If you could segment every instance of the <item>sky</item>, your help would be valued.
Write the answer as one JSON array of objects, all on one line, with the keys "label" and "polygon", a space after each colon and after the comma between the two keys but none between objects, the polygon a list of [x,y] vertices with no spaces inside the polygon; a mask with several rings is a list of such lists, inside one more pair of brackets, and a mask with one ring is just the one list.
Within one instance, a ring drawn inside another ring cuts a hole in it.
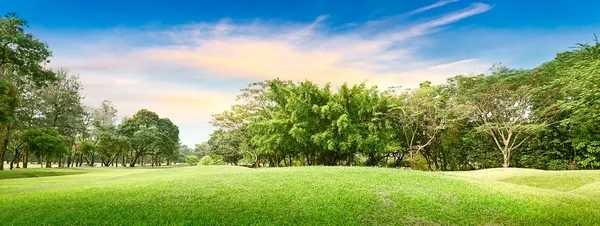
[{"label": "sky", "polygon": [[513,68],[533,68],[575,45],[592,41],[594,33],[600,32],[600,1],[594,0],[565,1],[551,0],[538,1],[496,0],[426,0],[404,1],[397,0],[335,1],[312,0],[302,1],[236,1],[118,0],[90,1],[68,0],[0,0],[0,11],[17,13],[30,23],[28,31],[47,42],[53,52],[50,67],[67,67],[71,73],[78,75],[83,85],[84,104],[98,107],[102,100],[109,100],[119,109],[119,117],[131,116],[139,109],[149,109],[179,125],[181,142],[190,146],[206,141],[215,128],[210,125],[211,115],[230,109],[240,89],[251,82],[276,78],[299,81],[309,80],[322,84],[330,82],[334,85],[365,82],[383,89],[390,86],[413,87],[426,80],[440,84],[450,76],[482,73],[493,64],[500,63]]}]

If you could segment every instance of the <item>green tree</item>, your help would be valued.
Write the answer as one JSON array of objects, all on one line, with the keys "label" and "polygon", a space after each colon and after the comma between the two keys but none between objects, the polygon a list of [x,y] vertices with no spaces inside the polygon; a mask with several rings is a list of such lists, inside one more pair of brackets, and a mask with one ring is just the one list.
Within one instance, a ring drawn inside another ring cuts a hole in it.
[{"label": "green tree", "polygon": [[[9,13],[0,19],[0,100],[2,100],[0,104],[0,162],[4,160],[4,156],[15,128],[15,122],[14,115],[18,106],[18,98],[22,90],[18,85],[26,81],[30,81],[35,84],[40,85],[45,81],[54,80],[54,75],[51,71],[44,69],[43,64],[48,62],[51,53],[46,44],[36,38],[31,34],[24,32],[27,25],[27,21],[20,19],[15,13]],[[0,170],[3,170],[3,164],[0,164]]]},{"label": "green tree", "polygon": [[134,167],[139,157],[146,155],[151,155],[153,158],[152,164],[159,164],[162,157],[170,155],[175,152],[176,152],[179,147],[179,131],[177,126],[172,123],[168,118],[161,118],[155,113],[145,109],[141,109],[132,117],[124,120],[119,126],[118,130],[120,134],[129,138],[131,143],[131,149],[128,154],[129,158],[130,167]]},{"label": "green tree", "polygon": [[393,90],[390,91],[392,102],[388,116],[392,122],[393,127],[398,131],[398,138],[402,139],[399,144],[404,145],[403,149],[408,151],[412,167],[414,166],[415,158],[420,154],[424,156],[431,167],[432,161],[438,169],[439,168],[438,153],[431,151],[435,149],[426,149],[438,138],[448,122],[451,109],[448,103],[448,95],[442,93],[443,86],[435,86],[428,82],[423,82],[418,88],[401,91]]},{"label": "green tree", "polygon": [[130,146],[129,141],[125,136],[121,136],[115,133],[107,131],[105,131],[100,134],[96,148],[103,165],[107,167],[114,163],[117,167],[116,161],[117,163],[119,155],[120,155],[128,150]]},{"label": "green tree", "polygon": [[65,144],[65,139],[56,130],[52,129],[37,129],[35,130],[28,130],[24,132],[23,136],[23,140],[25,141],[28,151],[38,156],[46,158],[46,168],[51,168],[51,159],[61,156],[67,153],[68,150]]},{"label": "green tree", "polygon": [[[58,80],[46,83],[45,88],[38,90],[41,103],[39,110],[42,118],[43,127],[52,128],[56,129],[65,139],[69,148],[73,147],[81,129],[86,125],[83,123],[85,111],[81,101],[83,98],[81,92],[82,88],[78,77],[74,75],[70,75],[68,70],[64,68],[59,68],[56,73]],[[58,163],[61,168],[63,161],[63,156],[58,156]]]},{"label": "green tree", "polygon": [[482,75],[470,77],[456,77],[454,81],[459,88],[459,94],[463,99],[464,106],[470,106],[472,120],[478,125],[476,129],[489,135],[493,140],[496,146],[503,156],[503,167],[509,167],[511,154],[515,150],[536,133],[544,129],[546,125],[545,119],[534,112],[536,102],[533,100],[534,93],[530,83],[532,74],[528,71],[524,70],[512,70],[502,67],[496,67],[491,69],[491,74],[487,76]]}]

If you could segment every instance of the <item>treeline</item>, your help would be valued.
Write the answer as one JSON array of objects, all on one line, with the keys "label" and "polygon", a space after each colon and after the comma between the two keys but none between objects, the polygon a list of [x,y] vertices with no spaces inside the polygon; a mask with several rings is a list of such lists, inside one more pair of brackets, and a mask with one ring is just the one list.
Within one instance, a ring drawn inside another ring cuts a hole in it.
[{"label": "treeline", "polygon": [[404,89],[396,87],[383,91],[363,84],[334,87],[317,85],[309,81],[299,82],[271,80],[251,84],[238,95],[238,103],[228,111],[215,115],[212,124],[218,128],[204,146],[207,151],[204,155],[220,156],[228,164],[237,164],[241,161],[256,166],[335,165],[355,165],[401,167],[435,170],[466,170],[508,166],[556,170],[569,169],[592,169],[600,167],[600,45],[597,41],[594,45],[580,44],[573,50],[557,54],[555,59],[531,70],[517,70],[495,65],[487,73],[474,76],[456,76],[437,86],[426,81],[416,88]]},{"label": "treeline", "polygon": [[81,85],[77,76],[70,74],[67,69],[50,70],[45,67],[51,54],[47,44],[24,31],[27,26],[26,21],[20,19],[14,14],[8,14],[0,19],[0,170],[4,169],[4,161],[10,164],[10,168],[19,167],[27,168],[28,162],[46,163],[46,168],[55,163],[60,167],[93,166],[99,163],[104,166],[128,165],[132,167],[144,159],[153,166],[174,161],[181,161],[178,150],[179,145],[178,128],[168,118],[161,118],[153,112],[146,110],[141,110],[131,118],[126,118],[117,126],[117,111],[109,101],[103,101],[98,108],[82,105]]}]

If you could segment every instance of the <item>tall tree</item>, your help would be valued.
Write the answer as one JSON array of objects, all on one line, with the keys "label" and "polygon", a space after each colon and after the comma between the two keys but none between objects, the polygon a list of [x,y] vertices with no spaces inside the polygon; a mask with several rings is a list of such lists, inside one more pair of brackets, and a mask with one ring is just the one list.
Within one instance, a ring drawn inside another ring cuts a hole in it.
[{"label": "tall tree", "polygon": [[[40,108],[42,119],[43,117],[44,127],[56,129],[61,135],[65,137],[68,147],[72,148],[76,142],[76,138],[81,130],[85,125],[83,120],[85,112],[81,102],[83,98],[81,94],[81,85],[77,76],[69,74],[69,71],[65,68],[61,68],[56,71],[58,80],[47,84],[44,89],[39,90],[39,94],[41,103]],[[62,161],[63,157],[59,155],[59,166],[62,166]]]},{"label": "tall tree", "polygon": [[503,156],[503,167],[509,167],[510,161],[511,153],[518,148],[532,136],[537,132],[543,130],[546,125],[544,118],[534,112],[535,106],[533,88],[529,82],[533,81],[533,74],[526,70],[511,70],[504,67],[493,67],[490,71],[490,75],[484,76],[484,75],[469,77],[457,77],[453,80],[459,88],[460,94],[463,98],[465,106],[471,106],[472,120],[478,125],[477,130],[488,134],[493,140],[496,146]]},{"label": "tall tree", "polygon": [[[415,157],[420,154],[425,156],[429,163],[431,161],[428,157],[435,157],[422,152],[437,139],[449,120],[449,116],[452,110],[448,103],[448,95],[442,93],[443,86],[437,85],[433,85],[429,82],[423,82],[418,88],[401,91],[394,89],[390,90],[391,100],[392,103],[389,110],[388,115],[397,131],[397,137],[403,139],[399,143],[404,145],[409,154],[411,167],[414,167]],[[436,159],[433,164],[439,164]]]},{"label": "tall tree", "polygon": [[[54,75],[51,71],[44,69],[43,64],[48,62],[48,59],[51,55],[47,45],[30,34],[24,32],[27,25],[27,21],[20,19],[15,13],[9,13],[0,19],[0,97],[3,101],[0,105],[0,162],[4,160],[4,156],[14,129],[14,114],[17,107],[17,100],[22,88],[17,86],[21,81],[28,80],[36,84],[41,85],[45,81],[54,80]],[[3,170],[3,164],[0,164],[0,170]]]}]

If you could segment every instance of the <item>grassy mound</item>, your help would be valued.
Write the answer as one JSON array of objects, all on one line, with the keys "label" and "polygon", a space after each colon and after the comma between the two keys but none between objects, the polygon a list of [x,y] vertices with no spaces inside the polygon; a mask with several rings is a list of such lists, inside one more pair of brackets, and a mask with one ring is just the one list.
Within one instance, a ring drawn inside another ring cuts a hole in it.
[{"label": "grassy mound", "polygon": [[535,225],[592,225],[600,223],[599,194],[600,171],[580,171],[558,172],[512,169],[497,169],[469,172],[441,173],[375,168],[345,167],[309,167],[257,169],[223,167],[187,167],[156,170],[146,169],[91,169],[89,173],[56,177],[28,178],[5,180],[0,183],[0,214],[1,224],[28,225],[43,223],[54,225],[76,224],[101,225],[157,225],[190,225],[194,224],[241,225],[414,225],[459,224],[480,225],[484,224]]}]

